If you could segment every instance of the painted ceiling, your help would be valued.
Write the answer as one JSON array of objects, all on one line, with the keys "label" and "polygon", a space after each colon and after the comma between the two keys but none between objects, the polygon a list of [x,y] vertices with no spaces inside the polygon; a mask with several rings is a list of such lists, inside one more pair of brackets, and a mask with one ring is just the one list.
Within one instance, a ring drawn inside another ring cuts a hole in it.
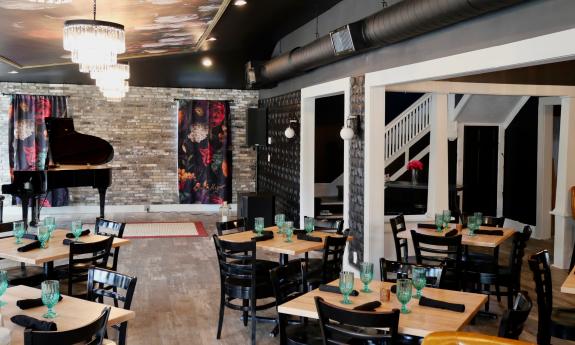
[{"label": "painted ceiling", "polygon": [[[124,24],[126,32],[126,53],[121,57],[149,56],[194,51],[207,36],[227,6],[229,0],[98,0],[97,5],[97,19]],[[70,61],[68,53],[62,48],[62,34],[64,22],[71,19],[92,19],[93,0],[73,0],[69,3],[57,5],[37,3],[30,0],[0,0],[0,55],[15,64],[26,67],[66,63]]]}]

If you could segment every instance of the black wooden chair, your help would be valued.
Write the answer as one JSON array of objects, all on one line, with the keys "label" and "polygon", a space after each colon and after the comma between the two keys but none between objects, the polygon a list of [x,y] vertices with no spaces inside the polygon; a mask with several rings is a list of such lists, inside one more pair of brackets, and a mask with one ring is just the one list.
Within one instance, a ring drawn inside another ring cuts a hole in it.
[{"label": "black wooden chair", "polygon": [[444,271],[442,265],[438,266],[433,266],[410,264],[397,261],[393,261],[380,258],[380,265],[381,281],[396,283],[397,279],[406,278],[411,278],[413,267],[420,266],[425,267],[426,271],[426,278],[427,282],[426,286],[440,289]]},{"label": "black wooden chair", "polygon": [[[8,281],[9,285],[13,286],[20,285],[24,285],[33,287],[41,284],[44,279],[44,275],[43,268],[38,266],[28,266],[21,262],[19,266],[10,267],[3,269],[7,271]],[[13,230],[13,222],[6,223],[0,223],[0,234],[14,231]],[[9,237],[13,238],[13,236],[5,236]]]},{"label": "black wooden chair", "polygon": [[[271,308],[275,306],[275,301],[261,305],[257,305],[257,300],[273,297],[274,294],[269,272],[258,272],[256,260],[256,242],[252,240],[248,242],[230,242],[219,239],[215,234],[213,237],[217,254],[219,265],[221,284],[220,305],[217,336],[220,340],[225,307],[235,310],[241,311],[243,315],[244,326],[247,326],[248,316],[252,319],[251,341],[252,345],[256,344],[256,324],[257,322],[256,311],[267,309]],[[231,303],[235,300],[241,300],[242,304]]]},{"label": "black wooden chair", "polygon": [[505,311],[501,320],[497,336],[512,339],[518,339],[522,332],[526,321],[531,311],[533,304],[527,293],[524,291],[517,294],[512,308]]},{"label": "black wooden chair", "polygon": [[503,217],[483,216],[482,222],[482,226],[490,226],[502,228],[504,225],[505,221],[505,217],[504,217]]},{"label": "black wooden chair", "polygon": [[553,308],[553,297],[551,273],[549,261],[549,254],[546,249],[530,256],[528,262],[533,275],[537,295],[538,315],[538,323],[537,344],[542,345],[550,345],[551,337],[555,337],[567,340],[575,340],[575,308]]},{"label": "black wooden chair", "polygon": [[[96,221],[94,232],[99,235],[112,236],[119,238],[123,238],[126,223],[122,223],[108,220],[98,217]],[[108,269],[115,271],[117,270],[120,247],[117,247],[110,251],[110,256],[112,259],[112,263],[108,265]]]},{"label": "black wooden chair", "polygon": [[413,256],[409,257],[409,247],[408,240],[403,238],[399,238],[398,234],[404,231],[407,231],[405,220],[403,215],[399,215],[395,217],[390,219],[390,223],[392,231],[394,241],[396,256],[396,260],[412,264],[416,263],[416,258]]},{"label": "black wooden chair", "polygon": [[411,233],[415,251],[417,264],[422,264],[432,266],[438,266],[443,265],[443,277],[441,282],[442,288],[454,290],[461,290],[462,286],[461,281],[463,270],[462,257],[463,249],[461,241],[462,235],[447,237],[428,235],[419,233],[415,230],[411,230]]},{"label": "black wooden chair", "polygon": [[[123,303],[122,308],[126,310],[130,310],[133,297],[138,278],[129,276],[109,270],[98,268],[91,268],[88,272],[88,284],[87,299],[91,301],[97,301],[103,303],[105,297],[113,299],[116,307],[119,301]],[[126,341],[128,321],[113,326],[118,332],[118,345],[125,345]],[[110,286],[116,288],[111,291],[107,288]],[[118,290],[125,291],[119,294]]]},{"label": "black wooden chair", "polygon": [[[302,295],[303,288],[302,284],[305,280],[305,276],[307,269],[305,259],[298,259],[288,262],[285,266],[280,266],[270,271],[270,275],[275,297],[276,309],[281,305],[289,301]],[[288,325],[288,316],[283,314],[278,314],[278,325],[280,336],[280,345],[291,345],[322,344],[321,332],[317,323],[313,321],[305,322],[301,319],[299,323]]]},{"label": "black wooden chair", "polygon": [[218,236],[221,236],[225,234],[229,234],[238,232],[242,232],[247,230],[247,220],[244,218],[237,218],[239,219],[222,222],[216,222],[216,227]]},{"label": "black wooden chair", "polygon": [[323,259],[309,259],[308,264],[309,269],[308,270],[307,279],[308,291],[319,286],[319,285],[328,283],[339,278],[339,275],[342,270],[344,252],[347,244],[348,231],[344,231],[343,235],[337,237],[331,236],[325,237],[322,258]]},{"label": "black wooden chair", "polygon": [[66,280],[67,292],[68,296],[86,297],[86,293],[81,292],[74,294],[74,285],[88,281],[88,270],[95,267],[106,269],[114,236],[111,236],[101,241],[86,243],[81,243],[71,242],[70,247],[68,265],[59,266],[55,271],[58,278]]},{"label": "black wooden chair", "polygon": [[99,317],[92,322],[84,326],[72,330],[51,332],[52,331],[34,331],[30,329],[24,330],[24,345],[55,345],[53,344],[64,345],[82,344],[93,345],[99,345],[103,343],[105,338],[107,324],[111,308],[106,306]]},{"label": "black wooden chair", "polygon": [[[314,223],[315,231],[327,232],[332,233],[342,234],[343,232],[343,228],[344,224],[342,219],[327,219],[315,218]],[[308,218],[307,216],[303,218]]]},{"label": "black wooden chair", "polygon": [[368,312],[345,309],[326,302],[320,297],[316,295],[315,300],[324,344],[346,344],[350,343],[357,344],[384,344],[389,345],[396,344],[398,336],[399,309],[394,309],[388,312]]}]

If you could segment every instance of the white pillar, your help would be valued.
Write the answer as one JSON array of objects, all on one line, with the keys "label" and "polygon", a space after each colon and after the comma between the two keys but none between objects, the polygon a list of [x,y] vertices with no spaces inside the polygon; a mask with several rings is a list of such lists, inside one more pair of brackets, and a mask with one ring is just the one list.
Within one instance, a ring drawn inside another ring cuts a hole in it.
[{"label": "white pillar", "polygon": [[560,99],[558,98],[554,101],[547,97],[539,99],[538,116],[538,137],[537,160],[537,176],[536,209],[536,226],[532,237],[538,239],[549,239],[551,236],[551,215],[550,213],[552,205],[552,181],[553,133],[553,104],[560,104]]},{"label": "white pillar", "polygon": [[448,119],[448,99],[447,94],[438,94],[434,93],[432,97],[430,120],[430,145],[429,168],[427,217],[434,217],[434,214],[443,210],[448,209],[449,204],[448,199],[449,194],[448,177],[448,137],[447,133]]},{"label": "white pillar", "polygon": [[498,129],[498,166],[497,189],[497,207],[496,211],[497,217],[503,217],[503,203],[504,177],[504,166],[505,132],[505,127],[501,124]]},{"label": "white pillar", "polygon": [[558,158],[557,181],[555,209],[553,211],[555,218],[555,236],[554,240],[553,265],[559,268],[568,268],[573,248],[574,238],[573,234],[574,228],[574,223],[571,212],[571,206],[570,188],[575,185],[575,104],[573,104],[575,98],[569,97],[562,97],[561,102],[561,115],[559,145]]}]

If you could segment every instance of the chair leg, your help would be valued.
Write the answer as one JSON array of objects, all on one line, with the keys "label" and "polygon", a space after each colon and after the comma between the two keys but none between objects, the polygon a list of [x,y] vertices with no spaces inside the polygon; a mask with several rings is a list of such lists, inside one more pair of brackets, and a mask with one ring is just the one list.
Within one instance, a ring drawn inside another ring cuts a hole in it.
[{"label": "chair leg", "polygon": [[507,296],[508,308],[510,311],[513,307],[514,294],[514,290],[510,287],[508,287],[507,290]]},{"label": "chair leg", "polygon": [[244,300],[242,301],[243,305],[243,320],[244,326],[248,327],[247,326],[248,320],[248,311],[249,311],[248,307],[250,306],[249,304],[249,300]]},{"label": "chair leg", "polygon": [[225,295],[222,289],[221,296],[220,306],[219,315],[218,325],[217,334],[217,339],[220,339],[223,322],[225,307]]},{"label": "chair leg", "polygon": [[497,301],[500,302],[501,302],[501,296],[500,287],[498,283],[495,284],[495,289],[497,297]]},{"label": "chair leg", "polygon": [[252,345],[256,345],[256,327],[257,323],[256,310],[256,302],[255,298],[251,298],[250,302],[252,321],[251,340]]},{"label": "chair leg", "polygon": [[118,345],[126,345],[127,329],[127,322],[125,322],[120,325],[118,339]]}]

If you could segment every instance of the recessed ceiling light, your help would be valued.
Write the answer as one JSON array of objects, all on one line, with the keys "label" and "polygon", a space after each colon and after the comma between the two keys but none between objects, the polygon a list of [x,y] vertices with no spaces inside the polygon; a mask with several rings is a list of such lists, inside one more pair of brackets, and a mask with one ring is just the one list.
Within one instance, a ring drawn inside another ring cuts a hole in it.
[{"label": "recessed ceiling light", "polygon": [[202,59],[202,65],[206,67],[211,67],[213,64],[212,60],[210,58],[206,57]]},{"label": "recessed ceiling light", "polygon": [[18,74],[19,72],[15,70],[13,70],[7,73],[11,74]]},{"label": "recessed ceiling light", "polygon": [[208,38],[207,41],[215,41],[218,39],[216,37],[212,36]]},{"label": "recessed ceiling light", "polygon": [[247,4],[247,1],[245,0],[235,0],[234,3],[235,6],[243,6]]}]

